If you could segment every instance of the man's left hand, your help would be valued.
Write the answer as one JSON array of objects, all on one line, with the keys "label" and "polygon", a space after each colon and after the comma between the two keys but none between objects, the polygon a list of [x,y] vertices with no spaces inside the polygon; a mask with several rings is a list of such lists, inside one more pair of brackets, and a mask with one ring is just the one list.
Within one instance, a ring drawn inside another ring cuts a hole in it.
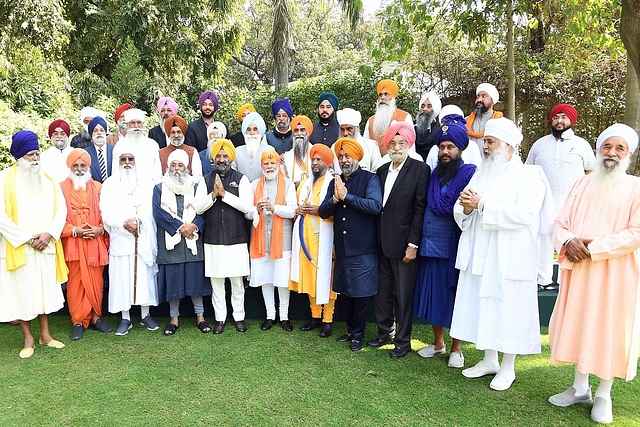
[{"label": "man's left hand", "polygon": [[49,233],[44,232],[33,236],[34,240],[31,245],[35,250],[42,251],[47,247],[52,237]]},{"label": "man's left hand", "polygon": [[404,264],[405,263],[409,263],[411,261],[416,259],[417,255],[417,248],[407,247],[405,251],[405,255],[403,259]]}]

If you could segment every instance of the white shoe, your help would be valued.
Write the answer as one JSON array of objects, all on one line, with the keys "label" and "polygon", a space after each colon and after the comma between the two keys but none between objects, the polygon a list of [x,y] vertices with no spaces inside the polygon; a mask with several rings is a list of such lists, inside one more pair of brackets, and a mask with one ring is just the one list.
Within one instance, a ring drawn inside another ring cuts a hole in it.
[{"label": "white shoe", "polygon": [[430,358],[438,354],[444,354],[446,351],[446,346],[442,346],[444,347],[440,349],[435,349],[435,346],[432,344],[425,347],[417,352],[419,356],[426,358]]},{"label": "white shoe", "polygon": [[612,408],[612,404],[611,400],[601,397],[596,397],[591,411],[591,416],[592,420],[598,423],[607,424],[613,422]]},{"label": "white shoe", "polygon": [[562,407],[566,407],[577,404],[592,404],[593,402],[591,388],[590,386],[585,393],[581,395],[576,395],[576,389],[572,386],[563,392],[552,396],[548,398],[548,402],[555,406]]},{"label": "white shoe", "polygon": [[497,391],[504,391],[510,388],[515,379],[515,373],[501,369],[499,369],[496,375],[493,379],[490,384],[490,388]]},{"label": "white shoe", "polygon": [[456,352],[452,352],[449,357],[448,362],[448,367],[453,368],[463,368],[464,366],[464,357],[460,351],[460,353]]},{"label": "white shoe", "polygon": [[462,371],[463,376],[470,378],[478,378],[483,376],[496,374],[499,370],[499,366],[495,366],[491,367],[486,365],[482,359],[481,361],[474,366],[470,368],[466,369]]}]

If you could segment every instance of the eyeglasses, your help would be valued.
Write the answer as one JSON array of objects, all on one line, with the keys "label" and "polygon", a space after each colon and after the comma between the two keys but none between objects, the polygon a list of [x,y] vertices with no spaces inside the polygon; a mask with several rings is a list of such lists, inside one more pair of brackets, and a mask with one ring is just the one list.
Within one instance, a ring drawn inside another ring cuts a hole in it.
[{"label": "eyeglasses", "polygon": [[121,157],[118,159],[122,162],[127,162],[125,161],[131,162],[135,161],[135,158],[132,156],[128,157]]},{"label": "eyeglasses", "polygon": [[389,143],[389,147],[396,147],[400,148],[408,146],[406,145],[408,144],[404,141],[397,142],[391,141]]}]

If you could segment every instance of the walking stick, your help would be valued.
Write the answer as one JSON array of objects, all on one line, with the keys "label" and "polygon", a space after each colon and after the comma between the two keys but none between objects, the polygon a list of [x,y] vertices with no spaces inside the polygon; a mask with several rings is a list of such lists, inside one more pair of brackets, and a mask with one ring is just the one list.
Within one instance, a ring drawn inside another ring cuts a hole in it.
[{"label": "walking stick", "polygon": [[[133,279],[134,293],[133,304],[136,305],[137,287],[137,275],[138,253],[138,241],[140,229],[138,217],[134,218],[134,222],[136,225],[136,232],[134,236],[134,266]],[[136,206],[136,216],[138,212],[138,206]]]}]

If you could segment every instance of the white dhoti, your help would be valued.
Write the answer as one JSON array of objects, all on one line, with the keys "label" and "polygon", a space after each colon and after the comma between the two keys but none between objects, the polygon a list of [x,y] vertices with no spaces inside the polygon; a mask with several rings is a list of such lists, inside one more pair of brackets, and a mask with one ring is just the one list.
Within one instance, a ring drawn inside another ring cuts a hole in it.
[{"label": "white dhoti", "polygon": [[129,310],[132,305],[147,306],[155,306],[159,303],[158,299],[156,282],[158,269],[156,264],[149,266],[139,257],[137,264],[137,270],[134,302],[134,255],[126,255],[118,256],[110,255],[109,281],[110,285],[108,298],[109,306],[109,312],[116,313]]}]

